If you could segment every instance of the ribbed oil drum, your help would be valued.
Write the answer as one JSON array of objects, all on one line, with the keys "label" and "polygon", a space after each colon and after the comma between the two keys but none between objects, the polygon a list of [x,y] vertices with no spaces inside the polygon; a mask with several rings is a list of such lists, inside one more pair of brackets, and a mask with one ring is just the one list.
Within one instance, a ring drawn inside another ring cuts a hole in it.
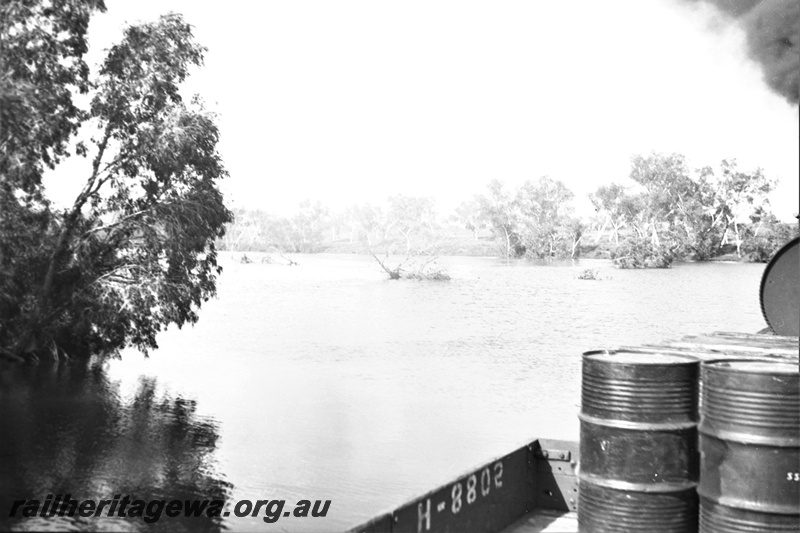
[{"label": "ribbed oil drum", "polygon": [[595,351],[584,354],[582,368],[582,399],[581,412],[578,522],[581,531],[602,532],[629,532],[636,531],[685,533],[696,531],[698,506],[696,489],[699,465],[697,449],[697,390],[699,363],[695,358],[676,355],[646,354],[622,351],[612,352]]},{"label": "ribbed oil drum", "polygon": [[703,381],[703,404],[699,429],[699,447],[701,455],[701,472],[698,490],[700,497],[700,530],[704,532],[725,532],[800,531],[800,373],[796,364],[747,360],[722,360],[703,363],[701,372]]}]

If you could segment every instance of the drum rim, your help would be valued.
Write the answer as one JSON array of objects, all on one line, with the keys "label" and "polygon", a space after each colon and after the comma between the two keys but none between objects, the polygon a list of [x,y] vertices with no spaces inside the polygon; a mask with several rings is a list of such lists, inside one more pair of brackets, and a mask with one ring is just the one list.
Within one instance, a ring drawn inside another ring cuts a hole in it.
[{"label": "drum rim", "polygon": [[[724,359],[719,359],[708,361],[702,361],[701,369],[711,368],[715,369],[718,368],[730,372],[737,372],[761,375],[800,375],[800,367],[791,361],[782,360],[747,358],[728,358]],[[776,368],[772,370],[756,371],[752,369],[730,366],[730,363],[736,363],[759,364],[767,367],[772,366],[790,368],[789,372],[779,370]]]},{"label": "drum rim", "polygon": [[[611,362],[617,365],[644,366],[656,366],[689,365],[700,362],[700,358],[687,354],[677,354],[673,353],[665,354],[642,352],[631,349],[617,349],[615,350],[593,350],[583,353],[582,358],[585,360],[601,362]],[[633,354],[645,357],[649,356],[654,358],[666,358],[667,360],[657,361],[659,360],[637,362],[616,360],[613,357],[626,354]]]}]

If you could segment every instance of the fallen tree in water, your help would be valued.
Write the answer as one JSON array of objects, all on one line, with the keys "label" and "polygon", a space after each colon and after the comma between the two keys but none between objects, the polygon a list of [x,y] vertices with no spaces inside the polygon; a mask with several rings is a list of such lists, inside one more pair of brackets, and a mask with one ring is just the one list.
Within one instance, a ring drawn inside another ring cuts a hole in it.
[{"label": "fallen tree in water", "polygon": [[436,263],[438,256],[428,256],[421,258],[410,253],[399,263],[393,267],[389,265],[389,256],[388,251],[382,261],[376,254],[370,251],[369,253],[389,276],[389,279],[395,280],[403,278],[408,279],[443,281],[448,281],[451,279],[448,273]]}]

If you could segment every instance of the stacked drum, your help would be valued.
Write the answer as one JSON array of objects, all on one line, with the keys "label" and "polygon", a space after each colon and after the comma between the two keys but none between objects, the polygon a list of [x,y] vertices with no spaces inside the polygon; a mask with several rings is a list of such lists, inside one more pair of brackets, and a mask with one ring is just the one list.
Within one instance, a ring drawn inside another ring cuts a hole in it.
[{"label": "stacked drum", "polygon": [[698,490],[700,497],[700,531],[716,533],[778,531],[800,531],[800,373],[796,364],[750,360],[722,360],[702,364],[703,388],[699,446],[701,454],[701,472]]},{"label": "stacked drum", "polygon": [[699,363],[696,359],[682,356],[601,351],[585,353],[583,359],[580,453],[578,522],[581,531],[604,532],[629,532],[638,531],[686,533],[697,529],[697,496],[696,489],[698,472],[697,435],[697,390]]},{"label": "stacked drum", "polygon": [[690,356],[614,351],[595,351],[583,356],[578,519],[581,531],[602,532],[650,531],[655,532],[689,532],[714,533],[782,531],[800,531],[800,372],[796,363],[759,359],[729,359],[701,362]]}]

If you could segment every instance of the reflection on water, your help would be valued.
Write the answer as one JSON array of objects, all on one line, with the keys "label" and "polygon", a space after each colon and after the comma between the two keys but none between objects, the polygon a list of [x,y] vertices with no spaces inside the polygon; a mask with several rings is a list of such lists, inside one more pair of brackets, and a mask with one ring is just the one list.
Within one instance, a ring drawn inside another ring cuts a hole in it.
[{"label": "reflection on water", "polygon": [[[103,365],[19,368],[0,372],[0,492],[7,498],[43,498],[47,493],[70,492],[76,497],[104,497],[135,492],[144,498],[283,499],[290,510],[300,500],[332,500],[326,518],[285,518],[268,525],[259,517],[161,521],[147,528],[228,528],[235,531],[340,531],[366,520],[536,437],[577,438],[580,394],[580,354],[586,350],[650,342],[718,330],[754,332],[765,326],[757,303],[762,264],[679,264],[668,270],[623,271],[601,261],[544,265],[479,258],[442,258],[452,282],[390,281],[370,257],[318,255],[296,257],[299,267],[237,262],[239,256],[224,258],[218,299],[207,302],[197,327],[165,331],[159,338],[160,348],[147,360],[134,351]],[[576,279],[584,268],[600,268],[603,282]],[[112,527],[89,521],[70,524],[77,529]],[[143,523],[112,524],[123,530]]]},{"label": "reflection on water", "polygon": [[75,501],[112,499],[117,493],[146,501],[163,499],[200,500],[226,499],[231,486],[215,473],[211,458],[219,437],[217,425],[195,415],[195,401],[159,394],[155,378],[141,376],[129,399],[122,397],[119,383],[109,380],[102,365],[94,362],[87,364],[36,365],[0,369],[0,530],[18,527],[37,529],[82,530],[219,531],[222,519],[213,517],[176,518],[146,523],[142,518],[58,517],[28,518],[21,522],[7,522],[12,501],[22,499],[43,501],[48,494],[70,494]]}]

